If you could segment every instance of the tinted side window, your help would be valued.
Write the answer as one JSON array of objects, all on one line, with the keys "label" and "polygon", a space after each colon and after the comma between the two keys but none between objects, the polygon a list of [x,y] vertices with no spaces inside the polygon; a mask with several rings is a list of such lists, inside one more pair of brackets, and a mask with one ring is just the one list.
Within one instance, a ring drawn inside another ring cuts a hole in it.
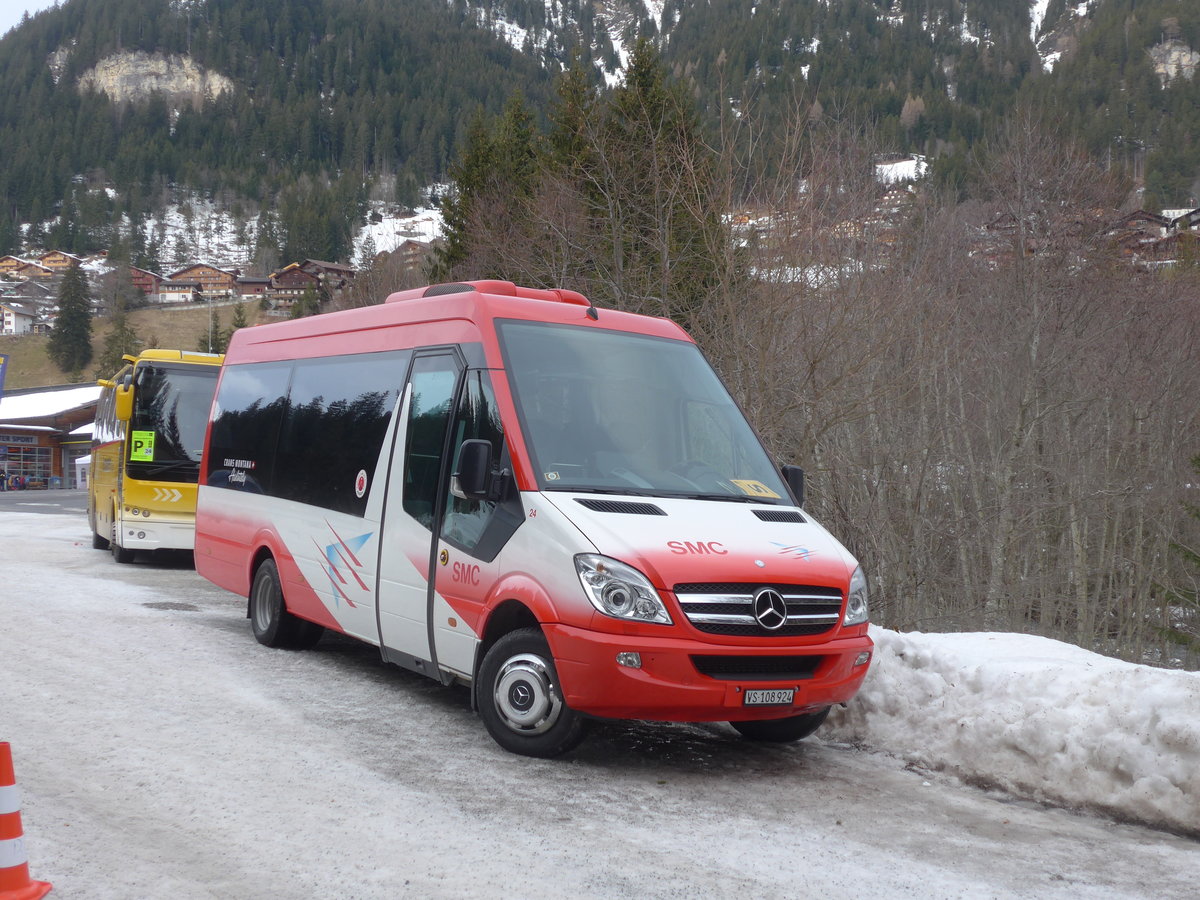
[{"label": "tinted side window", "polygon": [[[489,378],[485,372],[469,371],[461,401],[453,423],[452,445],[455,449],[454,463],[451,468],[452,473],[457,469],[457,455],[465,439],[483,439],[491,442],[493,463],[500,461],[504,446],[504,435]],[[473,549],[478,542],[495,508],[494,502],[472,500],[456,497],[447,490],[448,503],[442,529],[442,537],[468,550]]]},{"label": "tinted side window", "polygon": [[388,352],[296,362],[279,444],[272,494],[280,497],[358,516],[364,515],[369,487],[403,379],[408,353]]},{"label": "tinted side window", "polygon": [[286,396],[291,373],[291,363],[266,363],[227,367],[222,377],[213,411],[207,470],[204,474],[204,484],[257,493],[269,493],[271,489],[274,457],[284,411],[287,403]]},{"label": "tinted side window", "polygon": [[446,432],[458,374],[458,364],[452,355],[419,357],[414,364],[411,379],[412,392],[408,424],[408,439],[405,458],[403,506],[405,510],[427,528],[432,529],[441,478]]}]

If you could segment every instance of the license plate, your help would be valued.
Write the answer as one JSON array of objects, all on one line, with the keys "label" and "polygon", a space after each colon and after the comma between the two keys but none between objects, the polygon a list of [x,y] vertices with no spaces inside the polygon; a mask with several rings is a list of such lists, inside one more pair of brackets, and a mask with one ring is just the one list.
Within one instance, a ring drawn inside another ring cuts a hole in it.
[{"label": "license plate", "polygon": [[792,705],[794,698],[794,689],[778,690],[751,689],[744,692],[744,706],[763,706]]}]

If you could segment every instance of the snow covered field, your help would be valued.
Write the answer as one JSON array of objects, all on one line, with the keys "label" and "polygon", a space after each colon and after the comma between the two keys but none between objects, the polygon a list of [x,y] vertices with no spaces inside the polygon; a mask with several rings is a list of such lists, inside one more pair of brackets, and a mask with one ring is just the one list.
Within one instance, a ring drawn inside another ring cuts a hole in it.
[{"label": "snow covered field", "polygon": [[[804,897],[826,894],[884,897],[1192,898],[1200,875],[1200,842],[1192,838],[1113,821],[1112,816],[1149,821],[1200,836],[1200,675],[1130,666],[1043,639],[1006,635],[903,635],[878,629],[875,669],[859,699],[808,742],[782,748],[745,743],[728,726],[603,723],[578,750],[559,761],[529,760],[501,752],[469,709],[466,693],[381,664],[372,648],[335,637],[304,653],[266,650],[252,641],[242,601],[204,582],[185,562],[143,559],[126,567],[91,549],[83,514],[18,512],[0,506],[0,739],[12,742],[31,871],[64,898],[677,897]],[[1107,814],[1043,806],[1018,796],[1041,797]]]}]

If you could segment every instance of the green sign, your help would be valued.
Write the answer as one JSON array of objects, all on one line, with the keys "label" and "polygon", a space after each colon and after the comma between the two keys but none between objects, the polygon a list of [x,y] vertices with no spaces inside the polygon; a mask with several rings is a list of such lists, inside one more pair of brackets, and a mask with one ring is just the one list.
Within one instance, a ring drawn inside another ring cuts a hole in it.
[{"label": "green sign", "polygon": [[149,462],[154,460],[155,431],[132,431],[130,441],[130,461],[145,461]]}]

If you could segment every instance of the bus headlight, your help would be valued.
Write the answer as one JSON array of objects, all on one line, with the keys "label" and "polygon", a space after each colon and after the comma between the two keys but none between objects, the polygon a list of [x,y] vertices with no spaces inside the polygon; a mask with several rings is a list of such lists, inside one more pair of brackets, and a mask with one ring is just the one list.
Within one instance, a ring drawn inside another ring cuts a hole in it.
[{"label": "bus headlight", "polygon": [[847,626],[863,624],[869,620],[868,590],[867,579],[861,568],[857,567],[850,580],[847,608],[843,624]]},{"label": "bus headlight", "polygon": [[617,618],[672,625],[672,620],[653,586],[641,572],[617,560],[595,554],[580,554],[575,557],[575,565],[586,594],[594,607],[603,614]]}]

